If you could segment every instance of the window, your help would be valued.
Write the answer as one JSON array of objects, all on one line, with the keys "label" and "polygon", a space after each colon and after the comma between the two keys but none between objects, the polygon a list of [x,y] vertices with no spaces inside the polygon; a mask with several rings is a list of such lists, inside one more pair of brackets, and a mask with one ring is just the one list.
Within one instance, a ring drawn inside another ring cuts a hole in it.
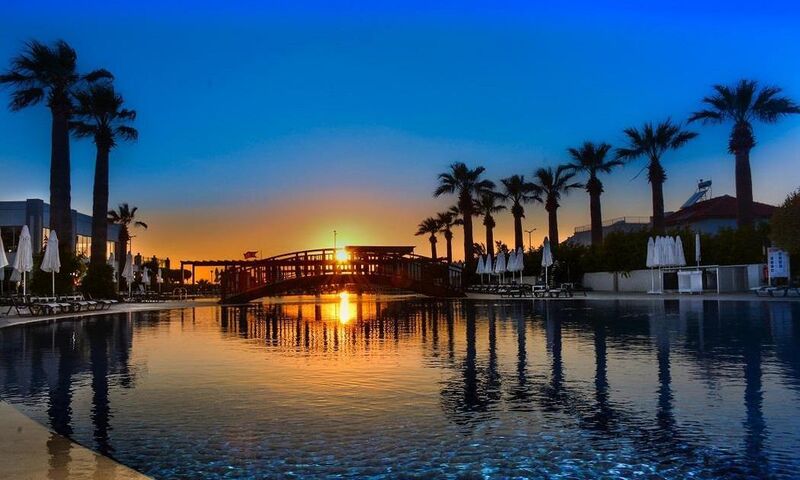
[{"label": "window", "polygon": [[77,235],[76,238],[76,247],[75,251],[77,255],[90,256],[91,250],[91,236]]},{"label": "window", "polygon": [[19,237],[22,227],[12,226],[5,226],[0,228],[0,234],[2,238],[3,245],[7,253],[16,251]]}]

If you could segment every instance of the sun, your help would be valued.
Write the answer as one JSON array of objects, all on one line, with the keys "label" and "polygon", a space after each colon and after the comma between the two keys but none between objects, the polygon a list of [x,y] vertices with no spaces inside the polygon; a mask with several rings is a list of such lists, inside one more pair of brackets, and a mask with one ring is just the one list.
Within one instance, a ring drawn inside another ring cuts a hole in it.
[{"label": "sun", "polygon": [[335,257],[338,262],[344,262],[348,260],[348,255],[346,251],[342,249],[336,250]]}]

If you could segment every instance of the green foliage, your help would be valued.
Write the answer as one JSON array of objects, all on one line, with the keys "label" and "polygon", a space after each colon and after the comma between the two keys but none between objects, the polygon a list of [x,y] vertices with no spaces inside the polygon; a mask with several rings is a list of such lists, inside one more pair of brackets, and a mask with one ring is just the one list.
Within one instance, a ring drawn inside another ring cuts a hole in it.
[{"label": "green foliage", "polygon": [[91,295],[94,298],[108,299],[117,297],[117,287],[113,280],[113,268],[107,264],[93,265],[89,265],[86,275],[81,282],[81,291],[85,294]]},{"label": "green foliage", "polygon": [[800,255],[800,189],[788,195],[784,202],[773,215],[771,222],[771,238],[776,246],[785,250],[794,255]]},{"label": "green foliage", "polygon": [[[60,272],[55,274],[55,285],[56,295],[68,295],[74,292],[77,281],[86,272],[85,256],[79,255],[72,254],[68,255],[62,255]],[[52,275],[40,269],[41,264],[44,254],[42,253],[34,256],[34,270],[28,275],[31,279],[29,284],[31,293],[43,296],[48,296],[52,295]]]}]

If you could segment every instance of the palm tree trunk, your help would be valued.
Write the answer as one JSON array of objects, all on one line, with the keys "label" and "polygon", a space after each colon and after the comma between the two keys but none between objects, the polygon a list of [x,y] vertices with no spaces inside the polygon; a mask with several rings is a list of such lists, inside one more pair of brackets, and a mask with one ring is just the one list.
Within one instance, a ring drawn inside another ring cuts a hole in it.
[{"label": "palm tree trunk", "polygon": [[122,275],[126,260],[128,249],[129,233],[126,225],[120,225],[120,230],[116,247],[117,252],[116,256],[116,260],[118,264],[117,271],[117,275],[118,285],[121,285]]},{"label": "palm tree trunk", "polygon": [[551,249],[555,249],[559,243],[558,225],[557,214],[557,208],[553,208],[547,209],[548,213],[549,231],[549,238],[551,246]]},{"label": "palm tree trunk", "polygon": [[665,228],[664,213],[663,182],[659,181],[653,181],[651,184],[652,192],[653,220],[653,230],[657,233],[663,233]]},{"label": "palm tree trunk", "polygon": [[445,232],[446,246],[446,253],[447,261],[448,263],[452,263],[452,233],[449,229]]},{"label": "palm tree trunk", "polygon": [[493,228],[490,226],[486,226],[486,251],[488,255],[494,257],[495,253],[494,245],[493,232]]},{"label": "palm tree trunk", "polygon": [[106,262],[107,256],[107,233],[108,225],[107,221],[109,186],[109,156],[110,148],[98,145],[96,155],[96,161],[93,194],[92,227],[91,257],[90,260],[93,265],[102,265]]},{"label": "palm tree trunk", "polygon": [[473,242],[472,219],[472,215],[471,211],[463,213],[464,248],[464,257],[465,264],[469,265],[473,259]]},{"label": "palm tree trunk", "polygon": [[735,155],[735,178],[737,202],[737,218],[739,227],[751,227],[754,221],[753,214],[753,197],[751,171],[749,156],[750,149],[742,149]]},{"label": "palm tree trunk", "polygon": [[431,257],[434,261],[438,258],[436,245],[437,241],[435,235],[431,235],[429,239],[429,240],[431,244]]},{"label": "palm tree trunk", "polygon": [[59,249],[62,260],[73,254],[75,239],[71,211],[71,178],[69,142],[69,112],[68,107],[53,105],[51,109],[52,118],[51,139],[50,197],[50,229],[55,230],[60,238]]},{"label": "palm tree trunk", "polygon": [[602,244],[603,240],[603,233],[602,218],[600,196],[600,192],[589,192],[590,200],[591,233],[591,241],[593,246],[598,246]]},{"label": "palm tree trunk", "polygon": [[522,216],[518,214],[514,214],[514,228],[515,244],[514,248],[518,249],[522,248],[524,251],[523,232],[521,220]]}]

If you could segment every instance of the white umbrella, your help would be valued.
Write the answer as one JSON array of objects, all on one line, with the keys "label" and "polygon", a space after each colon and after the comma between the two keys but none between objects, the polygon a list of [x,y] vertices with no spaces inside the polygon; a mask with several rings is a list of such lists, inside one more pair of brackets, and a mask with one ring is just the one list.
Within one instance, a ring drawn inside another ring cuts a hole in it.
[{"label": "white umbrella", "polygon": [[512,280],[514,279],[514,275],[513,274],[517,271],[516,268],[517,259],[516,258],[516,251],[512,250],[510,254],[509,255],[506,268],[508,272],[512,273]]},{"label": "white umbrella", "polygon": [[123,269],[122,276],[127,281],[129,289],[129,297],[131,292],[131,285],[134,279],[133,260],[132,256],[129,251],[126,256],[126,261]]},{"label": "white umbrella", "polygon": [[47,240],[44,256],[40,267],[42,271],[51,273],[52,285],[52,295],[55,296],[55,273],[60,271],[61,264],[59,256],[58,245],[59,241],[55,230],[51,230]]},{"label": "white umbrella", "polygon": [[676,266],[685,266],[686,264],[685,256],[681,237],[676,235],[675,239],[675,243],[676,249],[675,247],[676,257]]},{"label": "white umbrella", "polygon": [[5,252],[5,248],[2,241],[2,236],[0,236],[0,293],[2,293],[2,289],[5,278],[5,273],[4,271],[5,267],[9,265],[9,263]]},{"label": "white umbrella", "polygon": [[655,293],[653,268],[657,265],[656,244],[656,240],[652,237],[648,238],[647,250],[646,267],[651,269],[651,289],[649,293]]},{"label": "white umbrella", "polygon": [[485,271],[485,261],[483,256],[479,255],[479,256],[476,269],[476,274],[480,275],[481,281],[482,284],[483,282],[483,275]]},{"label": "white umbrella", "polygon": [[26,224],[22,228],[13,265],[14,269],[22,273],[23,291],[23,295],[27,294],[26,288],[27,272],[31,272],[33,268],[32,245],[30,233]]},{"label": "white umbrella", "polygon": [[698,268],[699,268],[701,260],[701,249],[700,234],[701,233],[697,232],[695,238],[695,253],[696,261]]},{"label": "white umbrella", "polygon": [[142,270],[142,276],[141,280],[144,285],[146,291],[148,285],[149,285],[151,280],[149,274],[149,269],[145,267]]},{"label": "white umbrella", "polygon": [[111,252],[107,261],[107,264],[112,268],[113,272],[113,276],[112,280],[115,284],[117,281],[117,264],[115,256],[116,255],[112,252]]},{"label": "white umbrella", "polygon": [[522,283],[523,274],[524,268],[524,253],[522,247],[517,248],[517,269],[520,273],[520,283]]},{"label": "white umbrella", "polygon": [[494,273],[494,268],[495,262],[493,259],[491,254],[487,254],[485,258],[484,271],[484,273],[488,274],[489,278],[489,282],[491,283],[492,279],[493,278],[491,278]]},{"label": "white umbrella", "polygon": [[161,284],[165,283],[164,282],[164,279],[162,275],[162,270],[163,269],[159,268],[156,275],[156,281],[159,286],[159,293],[161,289]]},{"label": "white umbrella", "polygon": [[554,263],[549,240],[547,236],[544,239],[542,251],[542,260],[541,264],[545,269],[545,285],[548,285],[548,267]]},{"label": "white umbrella", "polygon": [[506,255],[502,252],[498,252],[497,256],[497,260],[495,266],[495,273],[502,276],[507,270],[506,267]]}]

